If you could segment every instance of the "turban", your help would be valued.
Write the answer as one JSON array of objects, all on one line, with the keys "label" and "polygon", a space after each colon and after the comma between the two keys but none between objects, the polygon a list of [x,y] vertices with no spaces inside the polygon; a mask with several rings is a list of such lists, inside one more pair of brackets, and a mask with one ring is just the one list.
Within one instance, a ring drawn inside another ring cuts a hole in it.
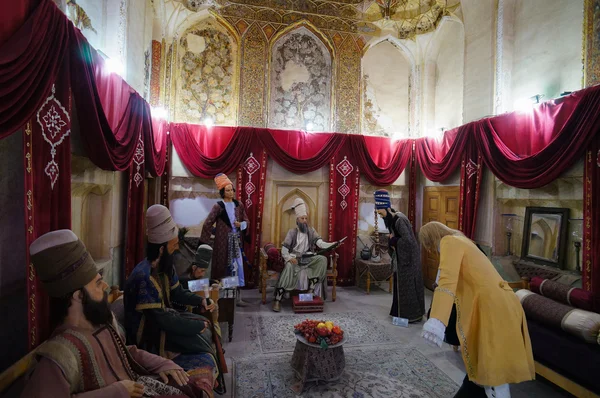
[{"label": "turban", "polygon": [[201,244],[198,248],[196,252],[193,264],[203,269],[207,269],[210,265],[211,260],[212,258],[213,250],[210,246],[206,244]]},{"label": "turban", "polygon": [[378,190],[374,192],[375,203],[375,207],[377,210],[382,209],[386,209],[391,208],[391,203],[390,196],[387,190]]},{"label": "turban", "polygon": [[43,235],[34,241],[30,246],[31,260],[40,279],[50,297],[62,297],[82,288],[94,279],[98,273],[98,268],[85,246],[71,230],[57,230]]},{"label": "turban", "polygon": [[170,211],[165,206],[156,204],[150,207],[146,213],[146,223],[148,242],[156,244],[162,244],[170,241],[173,239],[178,238],[179,229],[173,220]]},{"label": "turban", "polygon": [[229,185],[231,184],[233,187],[233,184],[226,174],[220,173],[214,178],[214,180],[219,190],[223,189]]},{"label": "turban", "polygon": [[307,210],[305,202],[300,198],[296,198],[292,207],[292,208],[295,212],[296,217],[298,218],[303,216],[307,216]]}]

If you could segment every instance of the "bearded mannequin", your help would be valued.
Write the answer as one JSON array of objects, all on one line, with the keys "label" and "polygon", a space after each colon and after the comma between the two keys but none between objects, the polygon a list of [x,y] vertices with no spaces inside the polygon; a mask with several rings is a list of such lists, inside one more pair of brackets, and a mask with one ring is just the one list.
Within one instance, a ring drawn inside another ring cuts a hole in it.
[{"label": "bearded mannequin", "polygon": [[[196,396],[187,384],[189,378],[182,368],[171,361],[138,349],[134,346],[126,346],[121,333],[108,304],[107,285],[99,273],[95,263],[83,244],[71,230],[60,230],[45,234],[32,243],[30,250],[32,263],[50,298],[50,311],[52,324],[55,328],[53,335],[36,349],[37,365],[21,396],[30,398],[54,396],[58,397],[77,396],[93,398],[100,397],[140,397],[144,394],[153,394],[160,390],[166,394]],[[146,377],[153,374],[158,375],[162,381]],[[165,384],[171,382],[179,388]]]},{"label": "bearded mannequin", "polygon": [[273,304],[273,311],[277,312],[281,310],[280,303],[286,293],[296,290],[306,290],[321,296],[321,287],[327,272],[327,258],[321,255],[314,255],[306,257],[307,253],[315,253],[317,249],[326,249],[331,247],[336,243],[330,243],[323,241],[314,228],[308,224],[308,215],[305,202],[300,198],[296,198],[293,208],[296,216],[296,228],[289,230],[282,246],[281,253],[285,263],[285,268],[281,273],[275,291],[275,296]]},{"label": "bearded mannequin", "polygon": [[219,393],[225,393],[223,375],[227,370],[219,336],[212,321],[206,316],[178,310],[182,306],[199,307],[202,314],[208,314],[216,309],[216,304],[191,292],[183,287],[174,268],[174,253],[179,250],[179,231],[168,209],[161,205],[154,205],[147,210],[146,219],[148,242],[145,259],[135,267],[124,286],[125,322],[128,340],[164,357],[175,357],[179,354],[191,355],[208,354],[213,356],[219,369],[218,384],[214,390]]}]

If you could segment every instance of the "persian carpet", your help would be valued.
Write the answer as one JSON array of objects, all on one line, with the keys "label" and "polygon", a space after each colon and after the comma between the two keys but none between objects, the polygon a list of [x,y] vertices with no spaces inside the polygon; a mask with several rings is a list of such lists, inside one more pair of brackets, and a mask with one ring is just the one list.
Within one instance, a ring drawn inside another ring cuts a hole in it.
[{"label": "persian carpet", "polygon": [[[338,380],[325,383],[310,382],[305,384],[301,397],[352,398],[415,398],[419,397],[436,398],[452,397],[460,387],[455,383],[415,348],[401,348],[388,346],[355,348],[345,350],[346,365],[344,375]],[[291,398],[297,396],[290,387],[298,381],[290,365],[291,352],[234,359],[234,397],[242,398]]]},{"label": "persian carpet", "polygon": [[323,313],[288,315],[261,315],[254,318],[256,330],[262,353],[293,352],[296,340],[293,330],[295,325],[307,319],[330,321],[340,326],[344,332],[347,340],[344,346],[346,348],[360,346],[392,344],[397,341],[388,331],[388,326],[383,321],[376,318],[374,314],[363,312],[343,312],[339,313]]}]

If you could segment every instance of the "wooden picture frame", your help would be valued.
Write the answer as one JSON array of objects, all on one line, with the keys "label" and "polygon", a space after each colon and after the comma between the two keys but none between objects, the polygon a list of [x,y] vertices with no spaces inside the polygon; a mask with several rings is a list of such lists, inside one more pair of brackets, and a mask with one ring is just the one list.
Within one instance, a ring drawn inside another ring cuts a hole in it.
[{"label": "wooden picture frame", "polygon": [[[521,259],[543,265],[564,269],[566,260],[566,250],[568,242],[568,230],[569,208],[537,207],[526,207],[523,234]],[[547,232],[555,234],[549,238],[552,240],[542,239],[542,243],[546,245],[546,249],[544,255],[536,255],[532,253],[533,247],[531,240],[531,236],[536,234],[535,230],[540,230],[545,228]],[[548,226],[546,220],[553,221],[560,220],[560,225],[555,226],[554,230]],[[551,242],[555,242],[554,246]]]}]

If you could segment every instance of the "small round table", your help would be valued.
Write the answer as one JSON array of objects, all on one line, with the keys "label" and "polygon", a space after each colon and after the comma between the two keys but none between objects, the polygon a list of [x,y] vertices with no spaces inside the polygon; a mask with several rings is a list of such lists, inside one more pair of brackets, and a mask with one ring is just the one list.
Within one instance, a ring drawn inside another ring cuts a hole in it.
[{"label": "small round table", "polygon": [[345,359],[343,345],[346,340],[346,336],[337,344],[324,349],[320,345],[308,342],[302,335],[296,334],[297,341],[291,361],[291,365],[298,377],[299,381],[290,388],[299,395],[303,391],[305,383],[313,381],[331,381],[339,379],[343,373],[345,368]]}]

